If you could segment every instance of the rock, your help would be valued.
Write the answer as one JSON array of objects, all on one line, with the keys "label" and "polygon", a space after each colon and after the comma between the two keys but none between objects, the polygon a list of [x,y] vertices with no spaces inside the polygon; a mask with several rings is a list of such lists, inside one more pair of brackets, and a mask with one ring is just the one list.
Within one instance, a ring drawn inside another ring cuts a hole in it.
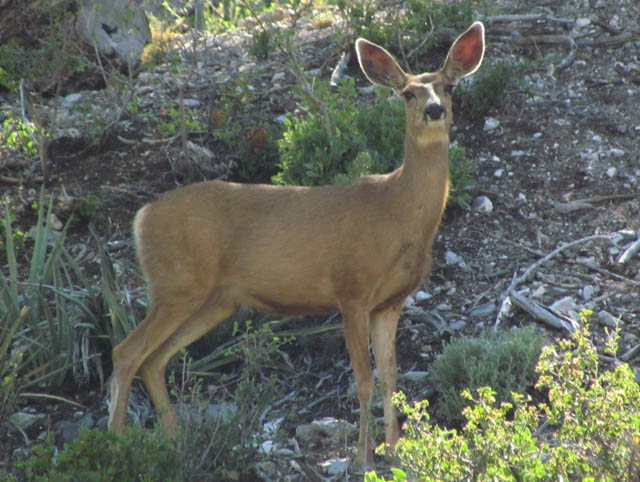
[{"label": "rock", "polygon": [[495,312],[496,306],[494,303],[486,303],[476,307],[469,312],[469,316],[483,318],[481,317],[486,317],[491,315]]},{"label": "rock", "polygon": [[237,412],[237,407],[230,403],[223,403],[219,404],[209,404],[207,408],[207,416],[215,420],[221,419],[221,421],[228,422],[233,415]]},{"label": "rock", "polygon": [[425,371],[411,371],[400,375],[404,380],[415,383],[423,382],[427,380],[429,376],[429,372]]},{"label": "rock", "polygon": [[456,321],[449,323],[449,326],[452,330],[457,331],[458,331],[462,329],[466,326],[466,322],[462,320],[458,320],[460,321]]},{"label": "rock", "polygon": [[495,130],[500,126],[500,122],[496,119],[491,117],[487,117],[485,121],[483,129],[484,132],[491,132]]},{"label": "rock", "polygon": [[575,24],[577,28],[583,28],[591,24],[591,20],[588,18],[577,18]]},{"label": "rock", "polygon": [[609,178],[615,178],[618,172],[617,168],[613,167],[611,167],[607,169],[606,174]]},{"label": "rock", "polygon": [[456,265],[463,269],[468,269],[468,268],[462,257],[451,251],[447,251],[445,254],[445,263],[450,266],[452,265]]},{"label": "rock", "polygon": [[53,425],[53,430],[56,435],[62,438],[65,443],[71,443],[78,438],[80,429],[85,426],[90,429],[95,426],[94,416],[89,413],[77,421],[62,420]]},{"label": "rock", "polygon": [[504,173],[504,169],[500,168],[500,169],[495,170],[493,176],[494,174],[494,177],[498,178],[502,177],[503,173]]},{"label": "rock", "polygon": [[570,311],[577,311],[579,310],[578,306],[571,296],[567,296],[555,301],[550,307],[553,310],[562,313],[566,313]]},{"label": "rock", "polygon": [[337,476],[343,474],[345,474],[348,468],[348,463],[347,459],[343,458],[338,458],[336,459],[331,459],[321,464],[324,469],[329,475],[333,476]]},{"label": "rock", "polygon": [[428,300],[428,299],[432,298],[432,295],[422,290],[418,290],[414,295],[415,300],[418,301]]},{"label": "rock", "polygon": [[72,93],[62,98],[61,97],[61,101],[62,107],[69,108],[71,107],[78,102],[83,98],[83,94],[81,93]]},{"label": "rock", "polygon": [[24,411],[20,411],[13,414],[8,419],[11,424],[19,428],[24,431],[29,429],[34,426],[46,420],[46,415],[37,413],[29,413]]},{"label": "rock", "polygon": [[188,99],[183,99],[183,103],[185,107],[193,108],[195,107],[199,107],[201,103],[200,104],[200,100],[187,98]]},{"label": "rock", "polygon": [[274,83],[285,79],[286,77],[286,73],[284,72],[279,72],[275,74],[274,74],[271,80],[272,83]]},{"label": "rock", "polygon": [[77,34],[87,45],[105,55],[118,57],[123,64],[131,67],[137,64],[146,44],[150,43],[152,38],[148,22],[143,9],[135,0],[83,0],[80,4],[75,26]]},{"label": "rock", "polygon": [[622,321],[618,319],[606,311],[602,310],[597,314],[597,318],[601,324],[614,328],[620,325]]},{"label": "rock", "polygon": [[356,426],[347,422],[330,417],[328,417],[314,421],[309,424],[299,425],[296,429],[296,437],[307,444],[312,445],[335,444],[343,444],[345,439],[352,439],[356,434]]},{"label": "rock", "polygon": [[609,152],[612,156],[617,157],[622,157],[625,155],[625,151],[621,149],[617,148],[611,148]]},{"label": "rock", "polygon": [[492,212],[493,208],[493,204],[489,198],[485,196],[478,196],[473,200],[472,204],[472,208],[474,211],[488,213]]},{"label": "rock", "polygon": [[274,122],[284,125],[286,123],[287,117],[284,115],[280,115],[274,118]]},{"label": "rock", "polygon": [[582,290],[582,296],[585,301],[589,301],[592,297],[595,291],[595,288],[591,285],[585,285]]}]

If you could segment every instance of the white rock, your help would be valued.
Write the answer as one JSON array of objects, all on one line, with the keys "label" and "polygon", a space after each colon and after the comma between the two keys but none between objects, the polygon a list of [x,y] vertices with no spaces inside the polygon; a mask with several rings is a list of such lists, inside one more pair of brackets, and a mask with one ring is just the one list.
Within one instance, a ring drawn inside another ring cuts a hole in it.
[{"label": "white rock", "polygon": [[76,103],[82,99],[83,95],[82,93],[73,93],[66,96],[62,99],[62,102],[64,106],[69,107]]},{"label": "white rock", "polygon": [[348,466],[348,462],[346,458],[339,458],[330,460],[321,465],[323,465],[327,473],[332,476],[337,476],[342,474],[346,474]]},{"label": "white rock", "polygon": [[449,326],[452,330],[457,331],[461,330],[462,329],[466,326],[466,322],[461,320],[460,321],[456,321],[449,324]]},{"label": "white rock", "polygon": [[271,80],[272,84],[274,82],[280,81],[285,79],[286,75],[286,73],[284,72],[279,72],[275,74],[274,74]]},{"label": "white rock", "polygon": [[554,302],[550,307],[551,309],[560,313],[565,313],[575,312],[579,311],[579,308],[575,301],[570,296],[566,296]]},{"label": "white rock", "polygon": [[622,157],[625,155],[625,151],[621,149],[617,148],[611,148],[610,151],[609,151],[612,156],[617,157]]},{"label": "white rock", "polygon": [[513,150],[515,151],[511,151],[510,156],[516,158],[517,158],[521,157],[525,155],[525,152],[520,150]]},{"label": "white rock", "polygon": [[422,290],[418,290],[414,295],[415,300],[418,301],[427,300],[432,298],[432,295]]},{"label": "white rock", "polygon": [[425,371],[411,371],[400,375],[403,379],[407,381],[414,382],[422,382],[427,380],[429,376],[429,372]]},{"label": "white rock", "polygon": [[284,125],[287,119],[288,118],[284,115],[280,115],[276,117],[275,116],[274,121],[277,123]]},{"label": "white rock", "polygon": [[613,167],[611,167],[607,169],[606,174],[609,178],[613,178],[617,175],[618,171],[617,168]]},{"label": "white rock", "polygon": [[469,312],[469,316],[478,317],[480,318],[490,316],[495,310],[497,306],[493,303],[486,303],[476,307]]},{"label": "white rock", "polygon": [[184,99],[183,102],[185,107],[189,107],[192,108],[200,106],[200,101],[196,99]]},{"label": "white rock", "polygon": [[541,132],[537,132],[532,135],[532,136],[534,139],[538,139],[542,137],[542,133]]},{"label": "white rock", "polygon": [[491,117],[487,117],[485,121],[483,129],[484,132],[489,132],[493,131],[499,127],[500,126],[500,122],[496,119]]},{"label": "white rock", "polygon": [[504,169],[500,168],[500,169],[495,170],[493,176],[494,174],[494,177],[498,178],[502,177],[503,173],[504,173]]},{"label": "white rock", "polygon": [[472,205],[472,209],[479,212],[490,213],[493,209],[493,205],[491,201],[488,197],[484,196],[478,196],[473,200]]},{"label": "white rock", "polygon": [[463,258],[455,253],[451,251],[447,251],[445,254],[445,261],[447,265],[458,265],[464,262]]},{"label": "white rock", "polygon": [[585,285],[582,290],[582,296],[585,301],[589,301],[592,297],[595,291],[595,290],[594,286],[590,285]]},{"label": "white rock", "polygon": [[588,18],[579,18],[577,19],[576,20],[576,24],[575,24],[577,28],[583,28],[591,24],[591,20]]}]

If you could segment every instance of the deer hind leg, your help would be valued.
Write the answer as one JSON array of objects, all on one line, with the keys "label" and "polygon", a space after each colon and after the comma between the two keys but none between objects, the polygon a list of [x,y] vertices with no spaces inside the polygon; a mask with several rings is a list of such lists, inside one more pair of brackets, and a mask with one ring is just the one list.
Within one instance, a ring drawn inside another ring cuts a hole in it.
[{"label": "deer hind leg", "polygon": [[353,369],[360,407],[360,425],[358,449],[356,463],[362,467],[373,466],[372,436],[369,427],[369,410],[374,386],[374,382],[369,351],[369,313],[357,307],[356,308],[342,309],[342,314],[345,338]]},{"label": "deer hind leg", "polygon": [[180,350],[203,336],[220,322],[234,313],[236,306],[230,298],[225,295],[218,289],[209,298],[201,308],[192,315],[142,363],[140,370],[144,383],[151,397],[161,426],[166,435],[175,435],[177,431],[177,425],[174,411],[172,410],[165,379],[166,366],[171,357]]},{"label": "deer hind leg", "polygon": [[129,392],[133,378],[146,358],[164,342],[190,314],[190,306],[166,306],[161,301],[155,303],[149,315],[121,343],[114,347],[112,357],[114,368],[110,385],[111,399],[109,410],[109,430],[120,431],[125,425]]},{"label": "deer hind leg", "polygon": [[396,354],[396,333],[399,316],[402,304],[371,314],[371,323],[370,327],[376,366],[381,385],[384,411],[385,433],[385,442],[393,449],[399,437],[398,423],[395,408],[392,403],[392,395],[396,388],[397,369]]}]

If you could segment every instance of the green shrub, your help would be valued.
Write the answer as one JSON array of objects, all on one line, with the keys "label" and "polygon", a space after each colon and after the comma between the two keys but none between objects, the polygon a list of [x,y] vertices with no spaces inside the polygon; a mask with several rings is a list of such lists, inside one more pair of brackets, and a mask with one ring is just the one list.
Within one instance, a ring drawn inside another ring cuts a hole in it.
[{"label": "green shrub", "polygon": [[384,0],[366,0],[362,2],[355,2],[344,0],[335,0],[331,2],[337,5],[348,27],[341,34],[342,44],[351,45],[356,38],[363,37],[384,47],[398,58],[403,58],[409,65],[405,66],[411,71],[424,71],[433,68],[429,63],[431,50],[435,47],[448,47],[445,42],[450,42],[457,33],[471,24],[473,17],[472,2],[468,0],[456,0],[448,2],[429,0],[409,0],[401,4],[403,8],[395,7],[389,8]]},{"label": "green shrub", "polygon": [[[396,445],[396,454],[403,468],[393,470],[394,482],[406,480],[406,470],[420,481],[554,481],[558,480],[573,481],[636,482],[640,469],[640,388],[628,364],[616,363],[614,370],[600,371],[596,349],[590,341],[588,329],[584,327],[576,331],[572,338],[544,348],[537,369],[539,373],[538,388],[548,390],[549,403],[532,404],[530,398],[514,393],[512,403],[497,403],[494,392],[489,387],[480,388],[475,398],[466,390],[464,396],[473,403],[463,411],[467,424],[460,430],[446,430],[430,424],[426,400],[410,406],[403,394],[397,394],[396,401],[408,418],[404,437]],[[366,473],[366,482],[385,482],[376,473]],[[610,351],[615,356],[615,341],[609,340]]]},{"label": "green shrub", "polygon": [[500,60],[491,64],[487,63],[478,72],[474,74],[472,82],[462,82],[456,89],[456,97],[464,109],[477,116],[485,114],[494,108],[502,105],[507,89],[517,86],[526,67],[525,63],[508,60]]},{"label": "green shrub", "polygon": [[445,346],[443,352],[434,362],[431,373],[439,399],[438,413],[450,423],[463,422],[462,410],[469,402],[459,394],[464,390],[470,390],[473,394],[479,387],[490,386],[496,391],[498,401],[509,401],[513,392],[522,393],[535,384],[535,368],[544,340],[536,331],[534,326],[498,333],[488,329],[478,337],[465,337],[455,340]]},{"label": "green shrub", "polygon": [[115,482],[160,482],[181,481],[183,469],[182,457],[177,450],[174,443],[166,439],[158,432],[153,432],[138,428],[126,427],[120,435],[111,431],[80,429],[80,436],[70,444],[66,444],[58,454],[50,436],[45,445],[36,446],[30,456],[21,462],[17,463],[16,467],[28,482],[71,482],[78,481]]},{"label": "green shrub", "polygon": [[[271,179],[277,184],[313,186],[347,181],[364,175],[389,172],[397,167],[402,161],[404,142],[404,109],[401,102],[387,99],[388,90],[380,89],[375,103],[367,104],[358,102],[358,95],[353,81],[344,81],[333,94],[326,84],[318,83],[316,93],[319,100],[327,105],[327,120],[321,112],[314,111],[309,105],[307,114],[294,120],[287,120],[282,138],[278,143],[280,151],[279,173]],[[451,205],[468,208],[469,194],[462,189],[475,183],[471,174],[471,163],[465,158],[466,152],[464,148],[453,146],[450,150]]]}]

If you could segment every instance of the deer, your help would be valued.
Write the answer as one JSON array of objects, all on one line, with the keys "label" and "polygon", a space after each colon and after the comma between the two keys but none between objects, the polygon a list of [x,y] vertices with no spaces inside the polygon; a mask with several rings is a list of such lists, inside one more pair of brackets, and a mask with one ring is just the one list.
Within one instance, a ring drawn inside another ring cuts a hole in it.
[{"label": "deer", "polygon": [[449,137],[452,120],[452,93],[459,80],[477,71],[484,57],[484,25],[476,21],[454,41],[440,70],[414,75],[406,73],[386,49],[362,38],[354,43],[360,68],[372,84],[391,89],[403,100],[406,120],[403,163],[389,174],[364,176],[347,183],[312,187],[245,184],[211,180],[180,187],[143,206],[135,215],[133,227],[137,255],[152,300],[148,316],[112,351],[113,369],[110,386],[109,429],[118,432],[125,426],[129,391],[134,377],[139,371],[165,435],[175,436],[179,428],[164,379],[167,364],[173,355],[202,336],[242,306],[282,315],[325,315],[340,312],[359,402],[359,437],[355,462],[359,467],[373,466],[373,444],[370,423],[374,379],[370,349],[371,342],[382,393],[385,443],[392,448],[399,439],[398,419],[392,400],[397,378],[396,331],[403,304],[430,272],[434,238],[444,212],[449,190]]}]

